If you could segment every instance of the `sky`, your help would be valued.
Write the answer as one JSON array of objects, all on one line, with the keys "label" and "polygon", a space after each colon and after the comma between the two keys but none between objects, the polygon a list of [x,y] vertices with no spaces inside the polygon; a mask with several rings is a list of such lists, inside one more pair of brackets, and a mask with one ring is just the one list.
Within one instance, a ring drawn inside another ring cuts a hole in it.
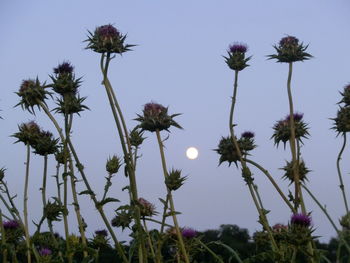
[{"label": "sky", "polygon": [[[11,137],[20,123],[35,120],[43,129],[50,130],[57,136],[53,126],[42,111],[34,116],[15,106],[20,100],[16,94],[23,79],[38,77],[42,81],[48,81],[53,68],[64,61],[70,61],[75,67],[76,76],[82,76],[81,96],[87,96],[86,104],[90,109],[75,118],[72,138],[89,179],[95,191],[102,196],[106,173],[104,167],[107,158],[114,154],[121,156],[122,152],[107,98],[101,83],[102,77],[99,68],[99,54],[85,49],[88,30],[92,31],[98,26],[111,23],[127,36],[126,43],[136,45],[133,50],[115,58],[110,67],[110,80],[117,95],[126,119],[128,128],[132,129],[137,123],[133,120],[147,102],[153,101],[169,107],[169,114],[183,113],[175,119],[184,129],[173,128],[165,143],[168,168],[180,169],[188,178],[185,185],[174,193],[176,210],[183,212],[179,217],[180,224],[200,231],[217,228],[222,224],[236,224],[253,232],[260,229],[257,213],[240,173],[234,166],[218,165],[219,156],[214,151],[221,137],[229,135],[228,121],[234,74],[226,65],[223,58],[229,45],[236,42],[246,43],[249,48],[247,54],[252,56],[249,67],[240,73],[238,96],[235,112],[236,134],[251,130],[256,134],[257,147],[250,158],[268,169],[287,194],[289,182],[282,180],[283,172],[280,168],[291,158],[289,149],[276,148],[271,139],[273,124],[287,115],[289,111],[286,84],[288,66],[268,59],[267,55],[274,53],[273,45],[287,35],[295,36],[308,46],[308,52],[314,56],[311,60],[295,63],[292,82],[295,110],[304,114],[304,120],[308,123],[311,135],[302,148],[302,156],[310,170],[308,186],[326,207],[336,222],[345,211],[338,185],[336,169],[336,158],[341,146],[341,140],[331,128],[338,108],[339,93],[350,80],[350,44],[349,23],[350,3],[346,0],[328,1],[324,0],[294,1],[266,0],[232,1],[186,0],[170,1],[102,1],[81,0],[43,1],[0,0],[0,72],[1,78],[0,119],[0,167],[6,167],[6,179],[13,193],[17,193],[16,203],[22,210],[25,152],[24,144],[14,144],[15,139]],[[154,203],[160,212],[161,204],[157,198],[164,198],[165,194],[160,158],[155,133],[146,133],[146,139],[140,151],[141,157],[138,162],[137,177],[139,195]],[[270,210],[269,223],[288,223],[290,212],[266,178],[259,171],[252,169],[266,209]],[[39,190],[42,178],[43,159],[33,154],[30,171],[30,220],[38,221],[41,214],[41,196]],[[316,235],[327,241],[335,232],[325,217],[305,192],[306,208],[311,211]],[[89,233],[104,227],[91,201],[82,195],[79,199]],[[128,202],[127,193],[120,191],[128,182],[121,173],[113,178],[112,194],[124,203]],[[350,155],[347,147],[341,164],[346,185],[349,189]],[[185,152],[190,145],[199,149],[199,157],[195,160],[186,159]],[[71,208],[70,224],[72,233],[78,233],[74,213]],[[53,197],[56,193],[53,177],[48,182],[48,195]],[[55,173],[55,161],[49,158],[49,175]],[[105,207],[110,219],[116,206],[109,204]],[[54,228],[62,232],[62,223],[57,223]],[[127,239],[127,233],[117,232],[122,239]],[[78,189],[85,190],[83,183],[78,183]],[[55,106],[51,100],[48,104],[52,110]]]}]

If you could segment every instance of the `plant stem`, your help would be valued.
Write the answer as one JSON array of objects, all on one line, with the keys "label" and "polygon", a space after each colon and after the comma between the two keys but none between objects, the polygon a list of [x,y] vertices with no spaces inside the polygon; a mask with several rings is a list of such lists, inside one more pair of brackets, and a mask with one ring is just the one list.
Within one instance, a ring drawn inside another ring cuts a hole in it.
[{"label": "plant stem", "polygon": [[246,162],[251,164],[257,168],[266,175],[266,176],[270,181],[277,191],[281,197],[287,205],[291,210],[294,214],[296,212],[294,208],[282,191],[278,185],[268,171],[262,167],[262,166],[255,162],[249,159],[244,158],[244,159]]},{"label": "plant stem", "polygon": [[339,187],[341,190],[345,206],[346,212],[346,214],[349,214],[349,210],[347,200],[345,189],[343,182],[342,175],[340,167],[340,162],[342,158],[341,158],[345,148],[346,144],[346,134],[345,132],[342,134],[343,138],[343,143],[340,151],[337,158],[337,164],[336,162],[337,168],[337,170],[340,184]]},{"label": "plant stem", "polygon": [[143,218],[143,224],[147,237],[149,245],[151,251],[151,255],[153,259],[154,262],[156,262],[156,257],[155,255],[153,243],[150,236],[147,226],[145,218]]},{"label": "plant stem", "polygon": [[[218,262],[223,263],[224,263],[222,259],[214,252],[204,243],[198,238],[194,238],[199,242],[199,244],[207,250]],[[238,256],[239,255],[234,255],[238,257],[235,258],[237,259],[239,263],[243,263]]]},{"label": "plant stem", "polygon": [[297,151],[296,146],[295,129],[294,112],[292,95],[291,88],[291,82],[293,67],[293,63],[289,61],[289,67],[287,83],[287,91],[288,95],[289,105],[290,119],[289,117],[291,135],[290,140],[290,147],[292,155],[292,167],[294,179],[295,191],[295,208],[297,211],[300,203],[302,209],[302,213],[306,214],[306,209],[305,209],[303,200],[300,194],[301,190],[300,184],[299,169],[299,163],[297,163]]},{"label": "plant stem", "polygon": [[26,243],[27,253],[27,262],[30,263],[31,263],[31,254],[30,249],[31,251],[30,240],[29,232],[28,217],[28,210],[27,206],[28,196],[29,173],[30,155],[30,146],[28,142],[26,145],[27,150],[26,167],[25,181],[24,192],[23,211],[24,217],[24,227]]},{"label": "plant stem", "polygon": [[[182,236],[177,219],[174,206],[174,202],[173,199],[172,194],[168,187],[165,188],[167,188],[167,192],[169,199],[170,209],[172,216],[177,235],[178,240],[180,244],[180,248],[183,255],[186,263],[189,263],[189,260],[187,252],[185,248],[185,247]],[[160,132],[157,128],[156,133],[157,139],[159,147],[161,157],[161,161],[163,170],[164,177],[165,179],[169,176],[167,171],[165,158],[163,142],[162,142],[160,134]]]}]

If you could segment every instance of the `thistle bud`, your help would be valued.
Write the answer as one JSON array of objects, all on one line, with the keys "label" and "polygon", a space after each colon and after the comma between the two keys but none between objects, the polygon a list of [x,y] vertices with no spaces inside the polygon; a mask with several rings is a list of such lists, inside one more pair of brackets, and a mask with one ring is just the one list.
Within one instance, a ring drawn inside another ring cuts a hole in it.
[{"label": "thistle bud", "polygon": [[85,102],[86,97],[80,97],[80,96],[73,93],[65,93],[62,98],[58,99],[57,102],[58,107],[54,109],[56,113],[67,114],[65,115],[77,113],[79,115],[80,112],[86,110],[84,109],[89,109],[87,106],[83,105],[84,100]]},{"label": "thistle bud", "polygon": [[153,132],[157,130],[161,131],[164,130],[168,131],[168,129],[172,126],[182,129],[182,128],[178,123],[173,120],[173,118],[181,114],[178,114],[168,115],[168,109],[161,105],[156,103],[149,103],[144,106],[143,115],[144,116],[138,115],[137,114],[138,118],[134,119],[140,122],[139,128],[140,127],[143,132],[145,130]]},{"label": "thistle bud", "polygon": [[230,69],[237,71],[240,71],[249,66],[247,63],[251,58],[252,57],[245,57],[245,53],[247,52],[248,48],[246,44],[235,43],[237,44],[230,45],[228,50],[227,53],[228,53],[228,57],[224,57],[226,62]]},{"label": "thistle bud", "polygon": [[121,54],[132,49],[129,49],[135,45],[124,44],[125,38],[126,40],[126,35],[122,35],[115,27],[110,24],[107,25],[100,26],[95,29],[94,34],[89,31],[89,35],[87,40],[88,44],[87,49],[91,49],[96,52],[101,53],[114,53]]},{"label": "thistle bud", "polygon": [[65,162],[65,155],[64,151],[62,147],[60,147],[60,149],[59,147],[55,153],[55,157],[56,161],[60,164],[64,164]]},{"label": "thistle bud", "polygon": [[50,221],[61,221],[61,217],[64,211],[64,207],[61,205],[56,201],[52,203],[49,200],[44,208],[44,214],[46,218]]},{"label": "thistle bud", "polygon": [[347,215],[342,216],[340,220],[339,219],[340,224],[344,229],[349,230],[350,230],[350,213],[345,214]]},{"label": "thistle bud", "polygon": [[76,94],[81,83],[81,78],[75,79],[74,71],[74,67],[68,62],[62,62],[64,63],[58,65],[57,67],[53,69],[54,73],[54,75],[50,76],[50,77],[53,82],[51,86],[55,92],[63,96],[65,94]]},{"label": "thistle bud", "polygon": [[[294,182],[294,181],[293,162],[286,162],[286,163],[285,167],[281,168],[281,169],[285,171],[285,173],[283,177],[286,179],[288,179],[292,182]],[[303,181],[307,180],[307,178],[306,176],[310,171],[306,166],[304,161],[302,160],[300,161],[299,162],[298,172],[299,176],[299,180]]]},{"label": "thistle bud", "polygon": [[23,80],[19,90],[19,91],[15,93],[21,98],[20,102],[14,106],[19,106],[19,105],[24,109],[28,110],[30,113],[34,113],[34,106],[36,106],[40,109],[40,103],[44,103],[45,105],[45,100],[50,93],[45,90],[45,85],[41,85],[41,84],[37,77],[35,80],[31,79]]},{"label": "thistle bud", "polygon": [[106,171],[110,174],[114,174],[118,172],[121,166],[121,163],[120,158],[119,158],[115,155],[113,156],[107,160],[106,165]]},{"label": "thistle bud", "polygon": [[139,198],[138,201],[140,209],[141,217],[150,217],[157,214],[157,212],[155,210],[155,205],[151,203],[145,199],[143,198]]},{"label": "thistle bud", "polygon": [[168,176],[166,177],[165,182],[166,185],[170,191],[174,191],[180,188],[184,183],[187,177],[181,177],[181,170],[174,170],[174,169],[170,171]]},{"label": "thistle bud", "polygon": [[346,87],[345,85],[343,92],[340,92],[343,97],[341,101],[338,103],[344,103],[346,107],[347,106],[350,106],[350,85],[349,83]]},{"label": "thistle bud", "polygon": [[58,146],[57,146],[59,139],[56,139],[54,138],[52,133],[48,131],[40,131],[39,135],[34,145],[33,144],[34,152],[35,153],[44,156],[46,155],[53,154],[58,151],[57,150]]},{"label": "thistle bud", "polygon": [[0,168],[0,184],[2,182],[5,176],[5,170],[7,169],[3,168]]},{"label": "thistle bud", "polygon": [[[274,132],[271,138],[272,139],[273,138],[274,139],[274,143],[278,146],[280,142],[283,142],[285,148],[286,143],[290,140],[291,135],[290,116],[289,114],[285,119],[278,121],[273,127]],[[301,142],[302,142],[302,138],[307,138],[309,134],[307,124],[302,120],[303,116],[304,115],[300,113],[296,113],[294,114],[293,115],[294,119],[295,133],[295,138]]]},{"label": "thistle bud", "polygon": [[350,107],[348,106],[346,107],[340,107],[337,113],[337,117],[333,119],[335,123],[334,124],[333,129],[334,129],[339,133],[345,133],[350,131]]},{"label": "thistle bud", "polygon": [[277,53],[278,54],[268,55],[269,59],[276,59],[278,63],[279,62],[291,63],[292,62],[307,60],[313,57],[310,54],[305,52],[308,47],[308,45],[304,46],[303,43],[299,43],[299,41],[296,37],[292,36],[288,36],[283,38],[279,41],[278,47],[276,44],[274,47]]},{"label": "thistle bud", "polygon": [[35,145],[35,144],[37,140],[40,135],[40,129],[38,125],[33,121],[26,123],[22,123],[19,127],[18,125],[19,131],[11,136],[17,138],[17,141],[14,143],[21,142],[22,142],[27,145],[28,144],[32,146]]},{"label": "thistle bud", "polygon": [[140,130],[136,128],[135,128],[131,131],[129,137],[130,135],[130,141],[131,145],[137,148],[142,144],[145,139],[143,136],[143,131]]},{"label": "thistle bud", "polygon": [[112,219],[111,224],[114,227],[121,227],[123,231],[126,228],[130,228],[130,225],[132,221],[132,217],[129,211],[125,209],[123,209],[123,210],[119,212],[119,211],[116,212],[116,216]]}]

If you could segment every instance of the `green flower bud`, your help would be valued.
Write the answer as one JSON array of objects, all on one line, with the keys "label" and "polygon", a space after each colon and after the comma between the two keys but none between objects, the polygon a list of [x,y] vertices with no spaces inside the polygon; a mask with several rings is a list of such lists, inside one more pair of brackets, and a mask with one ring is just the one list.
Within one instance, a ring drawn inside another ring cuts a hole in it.
[{"label": "green flower bud", "polygon": [[[285,171],[285,173],[283,177],[286,179],[288,179],[292,182],[294,182],[294,181],[293,162],[286,162],[286,166],[282,168],[281,169]],[[310,172],[310,171],[306,166],[304,161],[302,160],[300,161],[299,162],[299,167],[298,172],[299,170],[299,180],[302,181],[307,180],[306,174]]]},{"label": "green flower bud", "polygon": [[129,137],[130,135],[130,141],[131,145],[137,148],[142,144],[145,139],[146,138],[142,137],[143,135],[143,131],[140,130],[136,127],[131,131]]},{"label": "green flower bud", "polygon": [[188,178],[186,177],[181,177],[181,170],[174,170],[174,169],[170,171],[168,176],[166,177],[165,182],[165,183],[169,190],[174,191],[180,188],[184,183],[184,181]]},{"label": "green flower bud", "polygon": [[106,171],[110,174],[114,174],[118,172],[121,166],[121,159],[115,155],[111,157],[113,158],[109,158],[106,163]]},{"label": "green flower bud", "polygon": [[333,119],[331,119],[335,121],[333,129],[334,129],[339,133],[345,133],[350,131],[350,107],[348,106],[345,107],[340,107],[337,113],[337,117]]},{"label": "green flower bud", "polygon": [[55,200],[52,204],[49,200],[44,209],[44,214],[46,218],[50,221],[61,221],[61,217],[64,211],[64,210],[63,206],[59,204],[57,200]]}]

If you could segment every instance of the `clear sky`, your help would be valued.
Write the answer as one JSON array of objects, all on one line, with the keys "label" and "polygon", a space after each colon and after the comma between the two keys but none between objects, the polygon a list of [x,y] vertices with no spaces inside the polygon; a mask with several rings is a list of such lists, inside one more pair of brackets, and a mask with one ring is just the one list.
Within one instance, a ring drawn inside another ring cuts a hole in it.
[{"label": "clear sky", "polygon": [[[232,1],[226,0],[214,1],[204,0],[152,1],[86,0],[36,1],[0,0],[0,71],[1,79],[0,114],[3,118],[0,122],[0,165],[7,168],[7,180],[14,192],[18,193],[17,202],[21,208],[24,176],[25,147],[21,144],[13,144],[15,140],[9,136],[17,131],[17,124],[34,119],[42,127],[55,133],[54,128],[41,111],[35,117],[13,106],[18,103],[17,91],[23,79],[39,77],[42,81],[49,80],[48,76],[56,65],[68,59],[75,67],[77,76],[84,76],[80,94],[87,97],[86,102],[90,109],[76,118],[73,130],[73,140],[95,191],[102,193],[106,175],[104,169],[106,159],[113,154],[122,154],[111,113],[101,81],[99,66],[99,55],[85,49],[88,30],[92,31],[97,26],[111,23],[123,33],[127,33],[127,43],[138,45],[131,51],[113,60],[110,70],[110,78],[126,117],[129,130],[137,124],[133,120],[147,102],[154,101],[169,107],[169,113],[184,113],[176,119],[185,130],[172,129],[166,144],[166,154],[169,168],[181,169],[188,179],[184,187],[175,193],[175,207],[184,214],[179,217],[180,224],[200,230],[216,228],[221,224],[235,224],[249,229],[251,233],[260,228],[257,213],[239,171],[233,166],[229,168],[224,164],[218,167],[218,156],[214,151],[221,137],[228,135],[228,118],[234,73],[225,65],[223,57],[229,44],[237,41],[247,43],[249,47],[248,55],[253,55],[250,66],[240,74],[236,119],[238,133],[248,130],[255,131],[258,148],[252,152],[252,158],[269,170],[287,193],[288,182],[281,180],[283,173],[280,169],[290,157],[290,150],[276,149],[270,139],[274,123],[288,114],[288,103],[286,89],[287,65],[265,59],[267,55],[274,53],[273,45],[286,35],[294,35],[309,46],[308,51],[315,57],[309,61],[296,63],[292,84],[296,111],[304,113],[304,119],[309,124],[311,137],[302,148],[302,155],[311,172],[309,176],[309,185],[336,220],[344,211],[338,184],[335,161],[342,142],[333,131],[331,118],[335,116],[340,98],[339,92],[350,80],[350,46],[349,23],[350,3],[346,0],[298,0],[292,1],[270,0]],[[157,197],[164,197],[165,189],[155,134],[149,134],[141,150],[142,157],[138,164],[137,177],[140,195],[160,207]],[[261,173],[253,169],[266,208],[272,210],[269,217],[271,223],[288,223],[290,212]],[[33,157],[30,182],[30,220],[37,220],[41,213],[40,189],[43,158]],[[306,206],[312,213],[316,234],[326,239],[335,234],[328,222],[311,200],[306,197]],[[82,210],[91,232],[104,226],[88,197],[80,197]],[[126,203],[127,195],[120,190],[128,181],[120,174],[114,178],[112,190],[115,197]],[[345,184],[349,189],[350,153],[346,149],[342,165],[345,177]],[[199,158],[195,160],[185,158],[185,149],[190,146],[199,148]],[[53,178],[49,183],[49,195],[56,195]],[[50,174],[54,174],[56,164],[50,159]],[[114,205],[107,205],[108,214],[112,214]],[[76,224],[73,210],[69,222]],[[71,227],[72,232],[78,233],[78,228]],[[62,229],[62,224],[56,224],[57,229]],[[78,187],[84,189],[82,183]]]}]

